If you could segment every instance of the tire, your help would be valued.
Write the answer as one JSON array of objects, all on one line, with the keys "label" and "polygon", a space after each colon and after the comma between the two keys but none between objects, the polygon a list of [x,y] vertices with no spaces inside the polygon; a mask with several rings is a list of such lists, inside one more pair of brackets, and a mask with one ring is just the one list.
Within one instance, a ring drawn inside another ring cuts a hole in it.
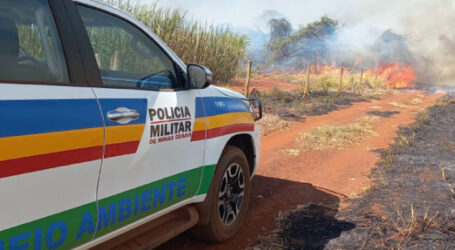
[{"label": "tire", "polygon": [[[223,152],[217,165],[210,189],[207,197],[209,209],[209,220],[207,224],[197,226],[192,230],[196,238],[216,242],[224,241],[235,235],[245,220],[250,198],[250,172],[248,162],[246,157],[242,150],[237,147],[228,145]],[[235,201],[241,203],[238,210],[234,205]],[[242,188],[241,179],[243,179],[243,191]],[[239,202],[240,197],[243,197],[241,202]],[[236,169],[242,172],[236,172]],[[241,176],[243,173],[243,178]]]}]

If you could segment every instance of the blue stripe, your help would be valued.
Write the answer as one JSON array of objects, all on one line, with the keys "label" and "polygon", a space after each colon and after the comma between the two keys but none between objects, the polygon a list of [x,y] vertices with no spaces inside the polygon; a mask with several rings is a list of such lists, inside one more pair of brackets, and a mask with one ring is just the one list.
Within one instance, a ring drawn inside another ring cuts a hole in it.
[{"label": "blue stripe", "polygon": [[[125,107],[129,109],[134,110],[140,113],[139,118],[128,123],[128,125],[135,124],[144,124],[146,120],[147,110],[147,99],[100,99],[100,103],[105,117],[107,113],[116,109],[119,107]],[[105,118],[106,126],[110,126],[121,125],[120,123],[112,122]]]},{"label": "blue stripe", "polygon": [[[19,136],[24,135],[53,132],[102,127],[103,125],[98,105],[95,99],[58,99],[54,100],[0,100],[0,137]],[[145,123],[147,110],[147,99],[100,99],[104,114],[119,107],[125,107],[136,110],[140,113],[140,118],[127,124],[136,124]],[[106,126],[120,125],[117,123],[113,122],[106,120]]]},{"label": "blue stripe", "polygon": [[31,134],[51,132],[98,127],[102,127],[102,122],[99,110],[98,105],[95,99],[59,99],[57,100],[6,100],[0,101],[0,137],[17,136]]},{"label": "blue stripe", "polygon": [[[209,116],[219,115],[227,113],[236,112],[250,112],[240,98],[230,97],[196,97],[196,118],[200,117]],[[205,107],[205,112],[203,111]]]}]

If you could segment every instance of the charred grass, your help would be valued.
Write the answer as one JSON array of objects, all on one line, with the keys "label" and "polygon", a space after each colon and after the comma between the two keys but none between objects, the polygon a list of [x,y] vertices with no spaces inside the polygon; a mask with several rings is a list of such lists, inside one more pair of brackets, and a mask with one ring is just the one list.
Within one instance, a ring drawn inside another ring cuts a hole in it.
[{"label": "charred grass", "polygon": [[344,233],[338,238],[333,240],[324,247],[328,249],[455,249],[455,192],[453,186],[455,182],[455,156],[449,142],[455,141],[455,99],[448,97],[444,97],[434,106],[416,115],[415,123],[408,127],[401,128],[394,144],[390,146],[388,150],[380,152],[382,159],[372,174],[374,181],[371,189],[359,196],[350,200],[350,206],[337,215],[341,217],[347,217],[357,226],[352,230]]}]

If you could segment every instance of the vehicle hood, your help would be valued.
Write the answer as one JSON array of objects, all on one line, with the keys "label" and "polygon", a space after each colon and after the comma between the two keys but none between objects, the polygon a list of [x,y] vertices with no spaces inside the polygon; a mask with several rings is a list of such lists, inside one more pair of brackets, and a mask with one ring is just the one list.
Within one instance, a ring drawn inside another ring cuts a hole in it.
[{"label": "vehicle hood", "polygon": [[245,96],[237,92],[226,88],[215,86],[212,85],[211,87],[212,87],[218,91],[221,92],[220,94],[232,97],[240,98],[241,99],[245,98]]}]

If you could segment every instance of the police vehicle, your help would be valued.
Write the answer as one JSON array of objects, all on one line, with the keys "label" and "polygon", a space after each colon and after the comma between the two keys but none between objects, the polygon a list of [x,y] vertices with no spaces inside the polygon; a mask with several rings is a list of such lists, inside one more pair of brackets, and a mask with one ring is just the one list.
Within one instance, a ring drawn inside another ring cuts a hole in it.
[{"label": "police vehicle", "polygon": [[185,65],[156,35],[132,17],[101,2],[86,0],[0,0],[0,250],[13,249],[36,249],[107,248],[121,242],[133,230],[150,231],[152,247],[189,228],[200,238],[216,241],[226,240],[236,233],[245,217],[250,193],[250,183],[258,162],[259,134],[255,121],[262,116],[260,100],[248,99],[232,91],[210,85],[212,76],[208,68],[195,64]]}]

